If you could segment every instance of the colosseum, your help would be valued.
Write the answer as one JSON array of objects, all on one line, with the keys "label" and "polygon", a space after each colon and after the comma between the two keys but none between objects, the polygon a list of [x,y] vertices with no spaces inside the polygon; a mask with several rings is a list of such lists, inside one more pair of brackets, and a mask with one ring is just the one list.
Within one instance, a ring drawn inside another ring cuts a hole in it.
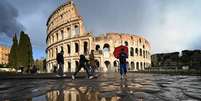
[{"label": "colosseum", "polygon": [[94,36],[93,33],[85,31],[83,20],[81,16],[80,16],[76,7],[72,0],[70,0],[56,9],[49,17],[47,23],[47,37],[46,39],[47,47],[46,51],[47,55],[47,68],[48,72],[52,72],[53,66],[57,64],[56,61],[56,55],[62,48],[64,51],[64,61],[65,59],[64,68],[64,72],[74,72],[79,62],[79,55],[83,54],[87,56],[91,50],[95,50],[95,55],[96,63],[99,68],[99,72],[106,72],[110,71],[113,72],[117,72],[119,67],[118,60],[113,55],[114,48],[121,45],[125,45],[129,48],[128,69],[130,71],[134,71],[143,70],[150,67],[151,62],[150,53],[151,49],[148,41],[144,38],[133,34],[119,33],[111,33],[101,34],[98,36]]}]

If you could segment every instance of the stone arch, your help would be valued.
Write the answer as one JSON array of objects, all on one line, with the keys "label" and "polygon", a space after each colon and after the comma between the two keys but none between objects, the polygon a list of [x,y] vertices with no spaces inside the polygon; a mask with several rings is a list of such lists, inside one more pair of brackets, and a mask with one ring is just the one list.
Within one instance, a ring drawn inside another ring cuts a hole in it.
[{"label": "stone arch", "polygon": [[63,50],[64,52],[63,46],[60,46],[60,51],[62,51]]},{"label": "stone arch", "polygon": [[114,67],[118,67],[118,64],[116,60],[113,62],[113,65]]},{"label": "stone arch", "polygon": [[85,41],[84,44],[84,54],[87,54],[88,48],[88,42]]},{"label": "stone arch", "polygon": [[59,39],[58,33],[56,33],[56,41],[60,40]]},{"label": "stone arch", "polygon": [[68,65],[68,72],[71,72],[71,62],[69,60]]},{"label": "stone arch", "polygon": [[53,58],[54,56],[54,54],[52,53],[54,53],[52,48],[51,50],[51,54]]},{"label": "stone arch", "polygon": [[110,61],[106,61],[104,62],[106,67],[109,68],[110,64],[111,64]]},{"label": "stone arch", "polygon": [[100,48],[100,45],[97,44],[95,48],[97,52]]},{"label": "stone arch", "polygon": [[68,43],[67,48],[68,54],[72,53],[71,52],[71,49],[69,44]]},{"label": "stone arch", "polygon": [[71,28],[69,27],[67,27],[67,34],[70,39],[71,36]]},{"label": "stone arch", "polygon": [[130,49],[130,56],[134,56],[134,48],[132,46]]},{"label": "stone arch", "polygon": [[75,34],[78,35],[80,34],[80,30],[79,25],[76,25],[74,26],[75,30]]},{"label": "stone arch", "polygon": [[142,56],[142,49],[140,49],[140,56]]},{"label": "stone arch", "polygon": [[75,43],[75,52],[78,53],[79,51],[79,44],[77,43]]},{"label": "stone arch", "polygon": [[135,52],[138,57],[138,48],[135,48]]},{"label": "stone arch", "polygon": [[134,70],[135,69],[135,65],[133,61],[131,63],[131,70]]},{"label": "stone arch", "polygon": [[61,40],[65,39],[64,38],[64,31],[62,30],[60,31],[61,35]]},{"label": "stone arch", "polygon": [[103,50],[106,51],[110,51],[110,45],[107,43],[105,43],[103,47]]},{"label": "stone arch", "polygon": [[54,43],[54,35],[52,35],[52,43]]},{"label": "stone arch", "polygon": [[127,45],[128,47],[128,42],[127,41],[124,42],[126,47]]},{"label": "stone arch", "polygon": [[78,69],[79,63],[78,61],[75,61],[76,71]]},{"label": "stone arch", "polygon": [[55,47],[56,55],[58,54],[58,49],[56,48]]},{"label": "stone arch", "polygon": [[136,69],[139,70],[139,62],[136,62]]},{"label": "stone arch", "polygon": [[141,61],[140,63],[140,65],[141,71],[143,69],[143,65]]}]

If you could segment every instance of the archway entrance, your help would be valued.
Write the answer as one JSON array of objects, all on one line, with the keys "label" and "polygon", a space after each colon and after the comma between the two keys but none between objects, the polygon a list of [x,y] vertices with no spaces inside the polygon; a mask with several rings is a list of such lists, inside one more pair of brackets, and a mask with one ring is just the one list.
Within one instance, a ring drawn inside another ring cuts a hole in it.
[{"label": "archway entrance", "polygon": [[87,54],[88,46],[88,42],[84,42],[84,54]]},{"label": "archway entrance", "polygon": [[110,61],[106,61],[104,62],[108,72],[112,71],[111,70],[111,65]]}]

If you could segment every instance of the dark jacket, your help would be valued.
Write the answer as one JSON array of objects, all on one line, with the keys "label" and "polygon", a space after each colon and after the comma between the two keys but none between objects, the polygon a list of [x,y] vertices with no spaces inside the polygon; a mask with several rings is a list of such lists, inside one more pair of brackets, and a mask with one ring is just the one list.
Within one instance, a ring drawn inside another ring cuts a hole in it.
[{"label": "dark jacket", "polygon": [[84,55],[80,55],[80,57],[79,62],[80,66],[84,66],[88,61],[85,57]]},{"label": "dark jacket", "polygon": [[90,65],[93,67],[96,65],[95,60],[94,54],[90,54],[89,57]]},{"label": "dark jacket", "polygon": [[58,53],[56,59],[58,64],[64,64],[64,58],[62,54],[60,53]]},{"label": "dark jacket", "polygon": [[128,56],[125,52],[121,52],[119,55],[119,58],[120,64],[126,64],[126,58],[128,58]]}]

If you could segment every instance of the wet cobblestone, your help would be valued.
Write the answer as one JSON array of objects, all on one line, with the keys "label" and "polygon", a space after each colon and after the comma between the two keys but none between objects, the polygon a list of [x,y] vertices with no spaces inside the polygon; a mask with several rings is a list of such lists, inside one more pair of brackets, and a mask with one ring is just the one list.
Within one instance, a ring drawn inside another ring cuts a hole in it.
[{"label": "wet cobblestone", "polygon": [[17,80],[1,80],[0,85],[0,101],[201,101],[201,78],[198,76],[173,76],[161,74],[141,74],[129,73],[126,80],[121,80],[118,73],[106,73],[101,75],[96,79],[88,80],[90,79],[82,78],[76,80],[66,79],[39,79]]}]

